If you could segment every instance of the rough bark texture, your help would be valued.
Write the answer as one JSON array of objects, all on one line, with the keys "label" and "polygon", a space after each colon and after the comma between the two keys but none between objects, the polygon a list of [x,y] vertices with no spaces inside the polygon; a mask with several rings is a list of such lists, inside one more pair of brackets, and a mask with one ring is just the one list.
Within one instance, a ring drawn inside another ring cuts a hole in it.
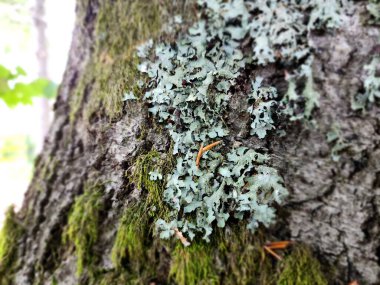
[{"label": "rough bark texture", "polygon": [[[170,140],[165,132],[160,132],[148,114],[146,105],[141,101],[125,104],[121,102],[107,102],[104,98],[97,101],[91,98],[102,95],[95,87],[98,81],[103,80],[100,88],[112,92],[109,96],[121,96],[121,92],[130,82],[125,81],[125,74],[116,63],[124,61],[133,44],[154,35],[148,32],[144,33],[130,23],[123,23],[124,18],[132,17],[128,13],[132,1],[121,1],[83,0],[78,2],[77,12],[78,16],[68,64],[55,107],[55,118],[45,142],[44,150],[37,160],[35,174],[19,215],[26,232],[19,241],[18,260],[14,284],[85,284],[86,280],[76,276],[76,256],[63,242],[62,237],[70,210],[76,198],[90,185],[100,184],[104,190],[103,204],[99,223],[99,237],[92,249],[93,254],[98,256],[97,266],[105,271],[112,270],[113,266],[109,258],[123,206],[135,192],[125,175],[139,155],[152,148],[167,153]],[[315,50],[315,60],[313,66],[314,79],[321,94],[320,107],[315,115],[316,125],[289,124],[286,138],[269,137],[264,141],[246,136],[249,131],[249,116],[240,110],[248,109],[242,94],[237,94],[231,102],[229,121],[235,139],[252,148],[268,149],[274,158],[274,164],[282,174],[290,193],[290,198],[280,213],[279,223],[273,231],[278,239],[290,239],[307,243],[315,250],[322,261],[337,267],[334,282],[342,284],[357,278],[362,284],[380,284],[380,109],[374,105],[366,114],[354,113],[350,108],[350,99],[363,87],[363,65],[368,63],[369,57],[380,36],[379,29],[363,25],[359,16],[364,12],[365,2],[357,2],[341,28],[331,33],[314,34],[310,42]],[[333,124],[339,125],[346,140],[351,146],[342,152],[339,162],[332,161],[330,154],[331,145],[327,144],[326,135]],[[193,6],[185,1],[172,2],[158,1],[155,8],[159,11],[158,23],[164,22],[171,15],[183,11],[188,15],[193,14]],[[267,74],[266,78],[272,78],[279,91],[283,92],[286,87],[282,76],[275,66],[269,66],[259,72]],[[115,16],[103,19],[110,22],[105,30],[100,20],[104,12]],[[167,271],[168,255],[161,254],[161,266]],[[132,37],[124,40],[119,29],[131,31]],[[109,106],[122,106],[121,112],[109,113]],[[99,74],[107,73],[110,68],[113,78],[99,78]],[[92,69],[103,70],[97,75],[89,75]],[[114,33],[122,43],[109,38]],[[147,19],[142,16],[141,21],[151,21],[152,14]]]}]

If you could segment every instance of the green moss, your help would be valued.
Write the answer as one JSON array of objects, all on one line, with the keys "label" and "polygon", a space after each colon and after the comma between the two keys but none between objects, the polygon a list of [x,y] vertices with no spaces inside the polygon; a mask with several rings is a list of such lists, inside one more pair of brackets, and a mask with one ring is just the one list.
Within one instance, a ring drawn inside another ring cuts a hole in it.
[{"label": "green moss", "polygon": [[151,150],[151,151],[145,154],[140,155],[137,159],[134,165],[134,169],[130,181],[140,190],[147,189],[148,193],[152,192],[154,193],[160,190],[158,189],[162,187],[163,182],[150,180],[149,172],[153,171],[157,168],[161,168],[162,164],[163,164],[160,160],[160,153],[155,150]]},{"label": "green moss", "polygon": [[56,168],[58,164],[58,159],[55,157],[53,157],[49,156],[43,166],[39,175],[40,179],[45,180],[50,180],[52,177],[56,172]]},{"label": "green moss", "polygon": [[64,234],[64,240],[74,245],[77,258],[77,276],[81,275],[85,266],[91,266],[94,260],[92,249],[98,238],[99,219],[100,213],[103,207],[102,196],[102,189],[99,185],[87,183],[84,187],[84,193],[76,199],[69,215],[67,228]]},{"label": "green moss", "polygon": [[307,247],[303,246],[297,246],[292,250],[291,254],[286,257],[280,265],[281,271],[278,276],[276,284],[279,285],[295,285],[299,284],[308,285],[327,285],[328,281],[321,270],[321,266],[318,260],[313,257],[311,251]]},{"label": "green moss", "polygon": [[[161,274],[158,270],[159,256],[157,255],[158,251],[162,246],[162,242],[155,240],[152,234],[152,230],[149,225],[153,223],[152,222],[144,211],[142,204],[136,204],[126,209],[122,217],[119,226],[115,242],[112,250],[111,259],[116,269],[116,273],[123,282],[125,282],[120,284],[148,284],[151,279],[156,277]],[[120,283],[111,283],[115,285]]]},{"label": "green moss", "polygon": [[[151,247],[151,251],[155,250],[153,245],[153,227],[156,217],[168,214],[168,210],[162,199],[162,194],[164,190],[166,176],[172,169],[174,161],[170,154],[164,154],[160,153],[155,150],[151,150],[150,152],[140,155],[136,161],[132,172],[130,176],[130,182],[134,184],[141,192],[142,197],[138,201],[127,206],[120,220],[118,230],[112,251],[111,258],[116,268],[120,271],[128,263],[137,276],[142,264],[146,265],[147,256],[149,253],[147,248]],[[150,180],[150,171],[156,171],[162,174],[163,180]]]},{"label": "green moss", "polygon": [[[170,149],[167,154],[162,154],[154,150],[152,150],[146,154],[140,155],[135,163],[130,180],[140,191],[146,191],[147,196],[145,200],[145,206],[146,210],[156,212],[155,216],[165,216],[169,213],[167,207],[163,200],[163,193],[165,189],[166,181],[166,177],[172,170],[174,166],[174,159],[172,155],[172,150]],[[162,179],[155,180],[151,180],[150,173],[155,171],[162,175]]]},{"label": "green moss", "polygon": [[147,224],[146,215],[144,215],[144,209],[141,204],[135,204],[135,205],[128,207],[125,211],[119,223],[119,226],[115,242],[112,251],[111,259],[117,269],[122,269],[127,259],[132,262],[135,263],[135,267],[139,267],[142,260],[144,260],[144,255],[145,251],[144,244],[145,237],[147,230],[148,225]]},{"label": "green moss", "polygon": [[0,233],[0,285],[5,285],[12,284],[13,275],[15,268],[17,265],[17,252],[18,248],[17,244],[21,237],[24,231],[23,227],[17,219],[14,211],[14,207],[12,206],[6,211],[6,216],[3,227]]},{"label": "green moss", "polygon": [[169,276],[174,280],[176,284],[181,285],[210,284],[219,284],[220,282],[217,270],[214,265],[213,252],[212,248],[208,245],[204,243],[196,243],[186,248],[181,244],[177,244],[172,254],[172,263]]},{"label": "green moss", "polygon": [[321,266],[318,260],[313,257],[309,249],[302,245],[297,245],[281,252],[285,257],[283,261],[279,262],[274,259],[264,251],[263,246],[271,237],[262,230],[253,235],[240,225],[229,229],[228,231],[220,230],[214,236],[210,243],[194,243],[188,247],[184,247],[178,243],[172,253],[172,263],[170,271],[170,278],[177,284],[216,284],[239,285],[256,284],[275,285],[294,285],[299,284],[306,285],[310,284],[319,285],[328,285],[327,280],[321,270]]},{"label": "green moss", "polygon": [[116,285],[123,285],[130,284],[126,275],[124,274],[116,274],[112,272],[101,275],[93,284],[96,285],[111,285],[109,284]]},{"label": "green moss", "polygon": [[[152,150],[145,154],[140,155],[135,162],[130,178],[130,182],[134,184],[137,188],[145,194],[147,198],[143,198],[145,211],[151,216],[156,217],[166,216],[169,211],[163,200],[163,193],[165,189],[167,175],[174,169],[175,160],[172,154],[172,150],[171,147],[166,155],[155,150]],[[162,179],[151,180],[150,172],[157,172],[162,175]]]},{"label": "green moss", "polygon": [[172,265],[170,271],[170,276],[176,284],[229,284],[233,285],[254,284],[273,284],[276,268],[270,257],[267,256],[263,250],[264,238],[263,232],[259,231],[257,234],[253,235],[246,230],[245,227],[241,226],[235,226],[227,231],[219,229],[215,234],[210,242],[193,243],[188,247],[184,247],[179,243],[172,253]]},{"label": "green moss", "polygon": [[[171,256],[171,264],[168,280],[169,284],[215,284],[238,285],[256,284],[275,285],[309,284],[322,285],[328,284],[322,272],[318,261],[305,246],[295,246],[279,253],[286,257],[280,263],[265,252],[263,246],[271,237],[261,230],[253,236],[242,225],[226,230],[219,230],[209,243],[203,242],[193,243],[188,247],[184,247],[179,241],[175,241],[175,246],[166,243],[165,249],[169,251]],[[117,267],[118,274],[127,274],[128,278],[124,277],[123,282],[130,284],[145,284],[158,274],[156,261],[152,255],[157,252],[153,248],[159,248],[155,242],[163,242],[156,239],[152,242],[152,236],[147,234],[151,220],[142,220],[143,210],[134,206],[126,211],[121,220],[118,235],[114,247],[113,260]],[[122,270],[128,260],[130,267],[127,271]]]},{"label": "green moss", "polygon": [[243,284],[273,284],[273,277],[275,270],[275,268],[270,257],[267,256],[263,249],[265,233],[261,230],[253,235],[243,226],[235,226],[230,231],[224,232],[226,231],[219,230],[216,240],[218,248],[218,259],[222,260],[224,265],[221,272],[225,274],[224,280],[224,284],[238,285]]},{"label": "green moss", "polygon": [[136,84],[137,80],[142,77],[137,70],[137,60],[134,55],[134,48],[143,41],[156,35],[161,27],[162,12],[159,0],[124,1],[120,0],[112,1],[102,0],[100,2],[99,13],[96,18],[95,23],[95,50],[85,67],[70,103],[70,121],[73,123],[82,105],[85,104],[82,115],[86,121],[90,120],[92,115],[102,109],[110,120],[114,119],[121,115],[123,106],[123,94],[127,91],[133,91],[137,96],[140,92]]},{"label": "green moss", "polygon": [[36,169],[40,169],[37,176],[38,177],[38,181],[36,183],[37,190],[40,191],[46,189],[45,183],[46,184],[51,179],[52,179],[55,173],[59,162],[57,158],[49,156],[46,160],[42,160],[41,162],[42,166],[37,165]]}]

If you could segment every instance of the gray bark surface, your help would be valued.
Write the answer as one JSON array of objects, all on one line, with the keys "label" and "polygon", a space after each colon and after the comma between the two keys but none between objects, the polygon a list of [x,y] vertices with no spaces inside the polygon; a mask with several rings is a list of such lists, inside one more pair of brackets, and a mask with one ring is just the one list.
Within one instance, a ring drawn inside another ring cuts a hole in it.
[{"label": "gray bark surface", "polygon": [[[380,284],[380,108],[374,104],[365,114],[353,112],[350,107],[351,98],[362,88],[365,75],[362,66],[368,63],[380,36],[379,28],[366,26],[361,23],[360,14],[364,12],[365,3],[357,2],[341,28],[333,32],[313,35],[310,43],[316,52],[313,67],[314,80],[321,95],[319,110],[314,114],[316,124],[311,126],[288,123],[284,124],[287,134],[283,139],[271,135],[263,141],[249,136],[249,117],[243,110],[248,109],[241,91],[231,102],[228,120],[233,131],[231,137],[249,147],[259,149],[266,149],[273,155],[273,164],[283,176],[291,195],[287,203],[279,212],[278,224],[275,228],[279,238],[305,242],[313,247],[323,260],[339,267],[337,284],[345,284],[355,278],[363,284]],[[96,35],[94,22],[99,12],[99,3],[95,1],[84,1],[78,17],[67,67],[55,107],[55,118],[45,142],[44,148],[36,163],[35,175],[26,195],[20,215],[26,226],[26,235],[20,243],[19,257],[20,266],[16,274],[15,284],[33,284],[39,280],[45,280],[40,284],[50,284],[53,273],[59,284],[77,284],[75,256],[61,249],[61,236],[68,217],[68,213],[76,197],[82,193],[84,184],[88,179],[107,180],[105,192],[106,209],[102,216],[99,240],[93,250],[101,255],[100,266],[107,270],[112,267],[109,257],[113,243],[122,206],[134,190],[128,187],[125,172],[139,153],[152,147],[165,152],[171,139],[164,133],[159,134],[151,127],[152,121],[143,102],[125,104],[122,117],[110,122],[106,116],[99,115],[88,124],[78,115],[71,127],[69,118],[70,108],[68,103],[91,56]],[[349,147],[343,151],[338,162],[333,161],[330,154],[331,146],[325,139],[333,124],[338,124]],[[287,85],[279,79],[283,71],[276,70],[274,66],[268,66],[263,70],[274,82],[280,93],[285,91]],[[81,108],[85,106],[87,98],[92,95],[90,87],[85,93]],[[144,128],[148,131],[143,139],[138,139]],[[250,76],[259,71],[254,70]]]}]

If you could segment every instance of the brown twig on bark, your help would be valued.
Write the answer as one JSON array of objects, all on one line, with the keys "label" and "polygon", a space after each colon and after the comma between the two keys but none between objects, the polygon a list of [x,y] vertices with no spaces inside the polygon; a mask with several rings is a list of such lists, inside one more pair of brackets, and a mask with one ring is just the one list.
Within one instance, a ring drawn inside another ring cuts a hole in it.
[{"label": "brown twig on bark", "polygon": [[182,243],[185,247],[189,246],[190,245],[190,241],[189,243],[188,240],[183,236],[182,232],[179,231],[178,228],[174,228],[175,234],[177,237]]},{"label": "brown twig on bark", "polygon": [[202,153],[203,153],[211,149],[222,142],[222,140],[220,140],[218,141],[208,145],[207,146],[203,148]]},{"label": "brown twig on bark", "polygon": [[203,143],[201,143],[200,147],[196,160],[196,165],[199,169],[200,160],[203,153]]},{"label": "brown twig on bark", "polygon": [[274,249],[284,249],[288,247],[291,243],[291,241],[280,241],[278,242],[272,242],[267,244],[263,247],[266,251],[277,259],[280,260],[282,260],[282,257],[278,255],[278,254],[274,252]]}]

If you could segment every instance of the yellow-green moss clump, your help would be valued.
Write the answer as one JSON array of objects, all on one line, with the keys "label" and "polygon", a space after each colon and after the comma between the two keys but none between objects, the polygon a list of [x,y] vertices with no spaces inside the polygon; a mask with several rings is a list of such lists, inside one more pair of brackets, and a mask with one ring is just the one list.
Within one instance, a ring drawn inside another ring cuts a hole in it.
[{"label": "yellow-green moss clump", "polygon": [[272,284],[275,270],[271,257],[267,256],[263,248],[265,241],[265,233],[261,230],[254,234],[248,231],[245,227],[240,225],[232,227],[229,231],[219,230],[216,240],[219,258],[224,264],[223,272],[225,273],[224,284]]},{"label": "yellow-green moss clump", "polygon": [[203,242],[199,243],[195,243],[186,248],[181,244],[177,244],[177,245],[172,253],[172,265],[170,271],[170,276],[177,285],[205,285],[220,284],[220,278],[215,266],[213,247]]},{"label": "yellow-green moss clump", "polygon": [[290,255],[288,255],[280,265],[280,272],[276,284],[279,285],[300,285],[298,284],[307,285],[327,285],[328,282],[324,274],[322,273],[321,266],[318,260],[313,257],[312,254],[308,248],[304,246],[296,246],[292,251]]},{"label": "yellow-green moss clump", "polygon": [[185,248],[179,243],[171,253],[172,259],[170,274],[171,281],[178,285],[189,284],[215,284],[238,285],[256,284],[271,285],[328,285],[327,278],[322,272],[320,263],[312,255],[311,251],[305,245],[295,245],[281,253],[285,256],[283,261],[278,261],[264,251],[265,237],[269,237],[262,230],[253,235],[244,228],[240,226],[236,226],[226,231],[219,230],[215,237],[208,243],[195,243]]},{"label": "yellow-green moss clump", "polygon": [[[172,171],[175,162],[172,154],[172,150],[168,150],[168,154],[162,154],[153,149],[150,152],[139,156],[134,165],[134,169],[130,178],[130,181],[141,191],[145,191],[146,195],[145,204],[146,209],[155,211],[159,214],[158,216],[165,215],[169,212],[163,200],[163,194],[166,183],[166,176]],[[161,179],[152,180],[150,173],[152,172],[156,172],[161,174]]]},{"label": "yellow-green moss clump", "polygon": [[218,230],[210,243],[201,242],[192,244],[186,249],[179,243],[172,253],[172,262],[170,272],[170,276],[176,284],[222,284],[233,285],[256,284],[274,284],[273,282],[276,269],[270,257],[266,256],[263,249],[263,234],[260,232],[254,235],[250,234],[243,226],[237,226],[226,231],[224,230]]},{"label": "yellow-green moss clump", "polygon": [[[138,202],[131,202],[124,211],[120,220],[118,230],[112,252],[112,260],[116,268],[120,270],[130,263],[130,269],[134,271],[135,275],[139,275],[139,271],[142,265],[147,266],[148,255],[154,250],[154,244],[153,229],[156,218],[168,214],[168,210],[163,201],[162,197],[165,185],[165,178],[172,169],[174,162],[173,157],[169,154],[163,154],[153,150],[145,154],[140,155],[135,163],[129,180],[134,186],[142,192]],[[161,175],[161,179],[151,180],[150,172],[155,172]]]},{"label": "yellow-green moss clump", "polygon": [[[137,69],[137,60],[134,55],[135,51],[135,47],[145,40],[155,36],[161,28],[161,22],[162,14],[160,0],[149,0],[129,1],[117,0],[115,1],[101,0],[99,6],[99,11],[95,21],[95,29],[94,33],[95,49],[86,65],[84,70],[78,82],[75,93],[72,97],[70,103],[71,112],[70,117],[71,123],[73,123],[82,105],[85,104],[82,115],[86,121],[90,120],[91,116],[96,112],[104,111],[108,118],[113,119],[121,115],[123,104],[123,94],[127,91],[139,92],[136,83],[141,76]],[[87,11],[82,11],[79,13],[84,13]]]},{"label": "yellow-green moss clump", "polygon": [[[158,274],[157,263],[156,249],[164,246],[165,250],[171,257],[170,271],[165,275],[169,282],[180,285],[187,284],[215,284],[238,285],[252,284],[279,285],[305,284],[309,280],[317,280],[317,283],[310,284],[322,285],[325,278],[320,271],[318,262],[305,247],[295,247],[284,252],[285,256],[284,262],[277,262],[263,250],[263,244],[272,238],[261,230],[255,234],[250,233],[243,225],[232,226],[227,230],[218,230],[209,243],[201,242],[193,242],[189,247],[185,247],[178,241],[165,243],[154,235],[154,225],[157,218],[170,213],[162,199],[162,194],[165,188],[165,178],[172,170],[174,166],[174,158],[170,155],[166,155],[153,150],[145,154],[140,155],[134,164],[129,180],[141,193],[139,200],[128,204],[121,217],[111,257],[116,269],[114,276],[121,276],[130,283],[135,281],[139,284],[146,283]],[[162,175],[162,179],[152,180],[150,174],[153,171]],[[296,283],[289,283],[289,278],[294,279]],[[295,271],[291,271],[294,266]]]},{"label": "yellow-green moss clump", "polygon": [[82,274],[84,267],[92,265],[94,256],[92,249],[98,238],[99,219],[100,213],[103,207],[102,194],[102,186],[87,183],[84,187],[84,193],[76,199],[69,215],[67,228],[64,234],[64,240],[74,245],[75,253],[77,257],[77,274],[78,276]]},{"label": "yellow-green moss clump", "polygon": [[36,187],[38,191],[43,191],[45,188],[45,184],[46,184],[53,178],[57,168],[59,162],[57,158],[56,157],[48,156],[46,160],[40,160],[39,165],[35,165],[35,169],[40,169],[36,174],[37,179],[36,182]]},{"label": "yellow-green moss clump", "polygon": [[95,285],[122,285],[129,284],[125,275],[119,275],[111,273],[108,273],[103,276],[98,280],[93,283]]},{"label": "yellow-green moss clump", "polygon": [[17,255],[18,243],[24,231],[22,226],[18,220],[14,211],[14,207],[13,206],[8,209],[4,223],[3,227],[0,233],[0,285],[11,285],[15,268],[17,265]]},{"label": "yellow-green moss clump", "polygon": [[144,215],[144,209],[141,204],[134,204],[126,209],[121,218],[115,242],[112,250],[112,254],[111,259],[115,266],[118,270],[123,268],[126,261],[128,259],[133,263],[135,267],[139,267],[141,262],[144,260],[144,255],[145,251],[144,246],[145,235],[148,227],[146,219]]}]

